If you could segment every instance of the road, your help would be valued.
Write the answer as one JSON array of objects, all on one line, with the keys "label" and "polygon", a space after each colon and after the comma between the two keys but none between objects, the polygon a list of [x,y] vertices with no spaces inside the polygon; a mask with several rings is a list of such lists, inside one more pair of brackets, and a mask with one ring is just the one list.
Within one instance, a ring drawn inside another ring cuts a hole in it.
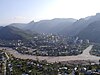
[{"label": "road", "polygon": [[28,59],[37,60],[37,58],[40,60],[47,60],[49,62],[59,62],[64,61],[77,60],[85,60],[98,61],[100,60],[100,57],[94,56],[89,54],[89,51],[92,49],[93,45],[91,45],[85,49],[82,54],[75,56],[60,56],[56,57],[44,56],[37,56],[29,55],[25,55],[21,54],[16,51],[9,48],[7,48],[6,52],[8,52],[14,56],[14,57],[24,59]]}]

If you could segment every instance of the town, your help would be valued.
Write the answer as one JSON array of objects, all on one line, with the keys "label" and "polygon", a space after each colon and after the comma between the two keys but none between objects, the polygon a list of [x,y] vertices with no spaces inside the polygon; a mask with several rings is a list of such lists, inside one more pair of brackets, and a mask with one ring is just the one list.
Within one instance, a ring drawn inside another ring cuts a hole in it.
[{"label": "town", "polygon": [[[44,56],[69,56],[78,55],[82,53],[84,49],[88,47],[90,44],[89,40],[84,40],[80,39],[77,37],[67,37],[61,36],[50,34],[42,34],[42,36],[38,35],[34,37],[34,39],[29,41],[19,40],[12,40],[14,41],[6,40],[0,40],[0,48],[1,46],[0,55],[0,70],[2,75],[100,75],[100,61],[98,61],[99,63],[94,62],[89,60],[81,60],[77,61],[77,60],[62,62],[56,62],[50,63],[45,60],[39,60],[37,57],[37,60],[27,59],[22,59],[14,57],[13,55],[8,53],[5,51],[7,48],[11,48],[19,53],[26,55]],[[81,63],[78,63],[79,62]]]},{"label": "town", "polygon": [[[0,53],[0,75],[100,75],[100,59],[98,64],[94,62],[92,62],[88,60],[83,62],[84,61],[75,61],[61,62],[49,63],[45,60],[41,61],[37,60],[33,60],[27,59],[26,60],[13,57],[12,55],[8,54],[5,52],[3,51],[5,50],[1,50]],[[76,63],[79,62],[81,63]]]},{"label": "town", "polygon": [[31,55],[44,56],[68,56],[81,54],[85,48],[89,46],[90,43],[89,40],[82,40],[77,37],[76,38],[74,37],[67,37],[59,35],[47,34],[44,34],[35,36],[34,37],[33,39],[28,41],[24,40],[15,40],[11,41],[13,40],[10,41],[0,40],[0,46],[3,47],[8,47],[12,48],[20,53],[25,54]]}]

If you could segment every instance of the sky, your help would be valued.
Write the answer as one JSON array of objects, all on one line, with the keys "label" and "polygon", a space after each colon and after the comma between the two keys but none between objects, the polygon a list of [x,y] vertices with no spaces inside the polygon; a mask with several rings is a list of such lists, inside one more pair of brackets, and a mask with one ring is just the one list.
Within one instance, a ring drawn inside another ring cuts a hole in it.
[{"label": "sky", "polygon": [[95,14],[100,12],[100,0],[0,0],[0,25],[6,25],[12,23],[27,23],[33,20],[36,21],[47,19],[60,18],[73,18],[78,19],[93,15],[95,15]]}]

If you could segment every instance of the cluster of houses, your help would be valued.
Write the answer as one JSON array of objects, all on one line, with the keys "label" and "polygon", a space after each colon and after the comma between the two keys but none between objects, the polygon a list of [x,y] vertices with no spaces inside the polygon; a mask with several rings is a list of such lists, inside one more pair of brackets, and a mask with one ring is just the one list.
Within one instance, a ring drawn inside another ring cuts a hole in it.
[{"label": "cluster of houses", "polygon": [[[7,67],[8,65],[8,70],[9,74],[15,75],[13,74],[28,75],[100,75],[100,64],[90,64],[86,65],[85,63],[85,65],[79,64],[82,66],[74,65],[70,65],[58,63],[48,63],[45,61],[40,62],[38,61],[27,60],[23,60],[15,58],[14,59],[8,62],[7,65],[8,63]],[[15,71],[16,69],[16,73]]]},{"label": "cluster of houses", "polygon": [[21,41],[18,42],[18,47],[17,45],[14,49],[23,54],[37,55],[48,56],[59,56],[72,55],[76,55],[81,54],[84,49],[86,48],[89,43],[89,40],[82,40],[77,37],[76,38],[68,37],[61,36],[49,34],[50,35],[40,36],[35,36],[34,39],[29,42],[25,42]]}]

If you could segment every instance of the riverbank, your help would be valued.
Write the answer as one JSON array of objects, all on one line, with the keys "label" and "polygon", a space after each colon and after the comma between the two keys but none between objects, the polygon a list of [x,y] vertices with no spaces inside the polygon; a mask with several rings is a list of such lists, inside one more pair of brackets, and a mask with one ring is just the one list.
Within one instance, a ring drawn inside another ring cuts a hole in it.
[{"label": "riverbank", "polygon": [[60,56],[56,57],[44,56],[39,56],[25,55],[21,54],[16,51],[11,49],[12,48],[6,48],[6,50],[5,51],[13,55],[14,57],[22,59],[28,59],[37,60],[37,59],[41,61],[42,60],[46,60],[48,62],[58,62],[69,61],[82,60],[86,60],[95,61],[99,61],[100,59],[100,57],[97,57],[89,54],[89,51],[92,49],[93,45],[91,45],[85,49],[82,54],[75,56]]}]

